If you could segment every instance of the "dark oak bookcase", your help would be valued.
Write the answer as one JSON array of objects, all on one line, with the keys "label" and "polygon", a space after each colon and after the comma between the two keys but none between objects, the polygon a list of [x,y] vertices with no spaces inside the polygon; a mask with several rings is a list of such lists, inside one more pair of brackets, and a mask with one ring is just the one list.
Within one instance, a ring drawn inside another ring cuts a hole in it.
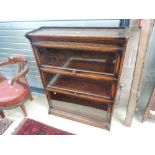
[{"label": "dark oak bookcase", "polygon": [[[27,34],[26,37],[30,40],[40,73],[42,81],[46,94],[49,104],[49,113],[52,114],[81,122],[98,127],[110,129],[111,121],[112,114],[119,81],[124,58],[127,41],[124,28],[101,28],[59,27],[42,27],[38,29]],[[80,111],[72,109],[73,110],[67,110],[67,106],[61,106],[61,108],[57,108],[52,105],[52,100],[57,100],[71,103],[102,110],[105,111],[105,119],[99,119],[92,114],[88,114],[80,113]]]}]

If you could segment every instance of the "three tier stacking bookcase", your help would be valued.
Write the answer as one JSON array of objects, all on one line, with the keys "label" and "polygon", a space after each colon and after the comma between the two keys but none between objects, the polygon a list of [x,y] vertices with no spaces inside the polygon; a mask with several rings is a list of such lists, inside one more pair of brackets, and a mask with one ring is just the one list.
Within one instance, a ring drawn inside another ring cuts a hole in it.
[{"label": "three tier stacking bookcase", "polygon": [[[118,86],[121,73],[127,41],[124,28],[102,28],[60,27],[42,27],[25,35],[30,40],[39,70],[44,89],[49,103],[49,113],[95,126],[107,129],[110,129],[112,114]],[[100,112],[103,113],[104,117],[97,116]],[[94,113],[95,110],[99,110]]]}]

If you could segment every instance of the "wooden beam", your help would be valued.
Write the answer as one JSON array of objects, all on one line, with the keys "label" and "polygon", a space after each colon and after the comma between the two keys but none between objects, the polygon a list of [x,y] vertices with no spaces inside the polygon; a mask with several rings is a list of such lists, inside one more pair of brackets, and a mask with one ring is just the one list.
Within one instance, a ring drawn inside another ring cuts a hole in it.
[{"label": "wooden beam", "polygon": [[130,127],[132,122],[133,118],[137,103],[138,97],[140,84],[143,71],[145,58],[146,56],[148,44],[151,32],[152,32],[153,24],[154,20],[148,19],[144,19],[146,20],[142,20],[142,26],[140,36],[138,49],[137,54],[135,67],[134,72],[130,94],[128,105],[127,114],[126,113],[125,125]]}]

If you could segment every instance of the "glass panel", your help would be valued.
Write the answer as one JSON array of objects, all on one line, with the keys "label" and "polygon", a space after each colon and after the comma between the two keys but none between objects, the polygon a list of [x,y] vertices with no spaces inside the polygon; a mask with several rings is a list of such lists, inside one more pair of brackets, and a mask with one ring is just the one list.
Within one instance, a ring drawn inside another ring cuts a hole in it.
[{"label": "glass panel", "polygon": [[82,70],[93,72],[105,73],[110,74],[114,74],[114,70],[116,55],[116,53],[107,53],[88,51],[71,50],[61,49],[57,49],[43,48],[39,48],[40,60],[42,65],[48,65],[58,67],[68,68]]},{"label": "glass panel", "polygon": [[103,110],[108,111],[108,104],[103,102],[100,102],[92,100],[81,98],[74,96],[70,96],[65,94],[65,95],[63,94],[51,92],[50,95],[51,93],[51,99],[62,101],[70,103],[72,103],[85,106],[87,107],[87,106]]},{"label": "glass panel", "polygon": [[50,75],[50,79],[47,75],[46,77],[48,85],[49,88],[60,89],[65,92],[66,91],[68,91],[82,94],[86,95],[90,95],[98,97],[101,97],[110,98],[111,94],[111,90],[112,82],[97,80],[90,79],[86,78],[72,77],[64,75],[56,74],[49,74]]},{"label": "glass panel", "polygon": [[52,107],[59,110],[67,112],[69,112],[75,115],[79,115],[90,119],[95,119],[97,121],[102,121],[102,122],[106,120],[107,118],[107,111],[99,109],[98,109],[91,107],[81,105],[73,103],[66,102],[62,101],[60,102],[56,100],[52,100]]}]

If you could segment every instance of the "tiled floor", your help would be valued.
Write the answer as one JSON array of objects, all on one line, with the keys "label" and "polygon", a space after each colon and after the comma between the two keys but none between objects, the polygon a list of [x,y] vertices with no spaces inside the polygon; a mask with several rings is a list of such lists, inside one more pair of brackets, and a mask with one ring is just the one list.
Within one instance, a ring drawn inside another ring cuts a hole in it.
[{"label": "tiled floor", "polygon": [[[44,123],[63,130],[74,133],[78,135],[109,135],[109,136],[113,135],[117,135],[121,133],[121,135],[125,135],[127,137],[132,135],[139,134],[145,135],[147,130],[148,137],[154,135],[155,127],[155,122],[151,121],[147,121],[143,123],[142,123],[138,120],[135,117],[132,124],[133,125],[129,128],[124,126],[123,123],[125,116],[125,109],[116,106],[114,112],[112,122],[111,130],[110,132],[106,130],[94,127],[80,123],[51,115],[48,115],[48,105],[45,96],[34,93],[33,95],[34,99],[32,102],[28,101],[26,103],[26,108],[28,113],[28,117],[42,122]],[[14,121],[13,123],[4,134],[5,135],[10,135],[15,129],[22,120],[24,118],[20,108],[16,108],[16,109],[5,111],[6,116]]]}]

